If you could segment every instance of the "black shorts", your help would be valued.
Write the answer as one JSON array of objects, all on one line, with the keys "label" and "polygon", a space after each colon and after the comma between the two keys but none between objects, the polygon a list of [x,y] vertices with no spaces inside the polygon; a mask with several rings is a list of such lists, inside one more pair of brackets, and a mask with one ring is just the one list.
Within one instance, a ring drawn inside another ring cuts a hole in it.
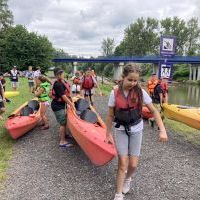
[{"label": "black shorts", "polygon": [[80,94],[80,91],[72,91],[73,94]]},{"label": "black shorts", "polygon": [[5,107],[4,102],[0,102],[0,109]]}]

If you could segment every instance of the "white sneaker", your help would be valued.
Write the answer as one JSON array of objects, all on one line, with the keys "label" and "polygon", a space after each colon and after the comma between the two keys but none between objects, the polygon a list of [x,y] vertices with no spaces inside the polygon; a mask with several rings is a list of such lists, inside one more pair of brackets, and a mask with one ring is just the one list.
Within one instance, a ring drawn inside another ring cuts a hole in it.
[{"label": "white sneaker", "polygon": [[117,194],[116,192],[114,200],[123,200],[124,199],[124,195],[121,193],[122,194]]},{"label": "white sneaker", "polygon": [[129,192],[131,185],[131,178],[127,179],[125,179],[124,182],[122,193],[125,194]]}]

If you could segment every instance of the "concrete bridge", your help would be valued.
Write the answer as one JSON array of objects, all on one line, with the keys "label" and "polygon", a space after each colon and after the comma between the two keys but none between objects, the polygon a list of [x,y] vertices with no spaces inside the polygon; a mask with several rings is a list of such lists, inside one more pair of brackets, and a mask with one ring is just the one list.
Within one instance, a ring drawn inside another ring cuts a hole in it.
[{"label": "concrete bridge", "polygon": [[77,64],[81,62],[94,63],[115,63],[116,69],[114,72],[114,75],[113,79],[117,81],[122,73],[123,67],[126,63],[130,62],[145,63],[150,63],[154,64],[153,67],[153,72],[154,72],[158,74],[158,64],[161,62],[165,62],[175,64],[187,64],[190,69],[189,80],[191,80],[195,81],[200,80],[200,57],[198,56],[175,56],[170,58],[170,57],[150,56],[134,56],[130,57],[108,57],[88,58],[57,58],[53,59],[53,62],[68,62],[72,63],[74,67],[74,72],[77,68]]}]

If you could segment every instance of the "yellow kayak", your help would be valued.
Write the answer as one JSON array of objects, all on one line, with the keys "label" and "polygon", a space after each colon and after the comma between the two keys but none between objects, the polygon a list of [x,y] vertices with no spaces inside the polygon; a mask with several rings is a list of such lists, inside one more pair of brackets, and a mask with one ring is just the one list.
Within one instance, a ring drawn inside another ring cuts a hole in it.
[{"label": "yellow kayak", "polygon": [[194,107],[184,106],[172,104],[163,104],[164,114],[164,115],[170,119],[172,119],[183,123],[187,125],[196,129],[200,130],[200,108]]},{"label": "yellow kayak", "polygon": [[4,93],[6,98],[9,98],[14,96],[18,96],[19,95],[19,91],[5,91],[5,93]]}]

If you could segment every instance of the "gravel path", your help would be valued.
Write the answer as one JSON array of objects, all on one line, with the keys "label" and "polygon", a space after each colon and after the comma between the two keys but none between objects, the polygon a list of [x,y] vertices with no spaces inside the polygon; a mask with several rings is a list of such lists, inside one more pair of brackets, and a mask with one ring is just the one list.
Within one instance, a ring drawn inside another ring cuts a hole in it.
[{"label": "gravel path", "polygon": [[[115,185],[115,179],[117,167],[117,159],[115,159],[105,167],[94,167],[78,146],[72,148],[67,150],[62,150],[58,148],[58,126],[52,113],[49,111],[49,116],[51,128],[49,130],[41,131],[37,128],[18,140],[14,147],[14,156],[10,163],[11,167],[8,171],[8,179],[6,182],[6,188],[0,195],[0,200],[113,200]],[[186,142],[181,138],[169,133],[170,141],[166,144],[159,143],[157,133],[151,129],[146,122],[143,140],[143,144],[140,164],[133,183],[133,188],[130,193],[126,195],[126,200],[181,200],[185,199],[190,200],[200,200],[200,147]],[[97,109],[104,119],[107,110],[105,97],[99,97],[96,102]]]}]

